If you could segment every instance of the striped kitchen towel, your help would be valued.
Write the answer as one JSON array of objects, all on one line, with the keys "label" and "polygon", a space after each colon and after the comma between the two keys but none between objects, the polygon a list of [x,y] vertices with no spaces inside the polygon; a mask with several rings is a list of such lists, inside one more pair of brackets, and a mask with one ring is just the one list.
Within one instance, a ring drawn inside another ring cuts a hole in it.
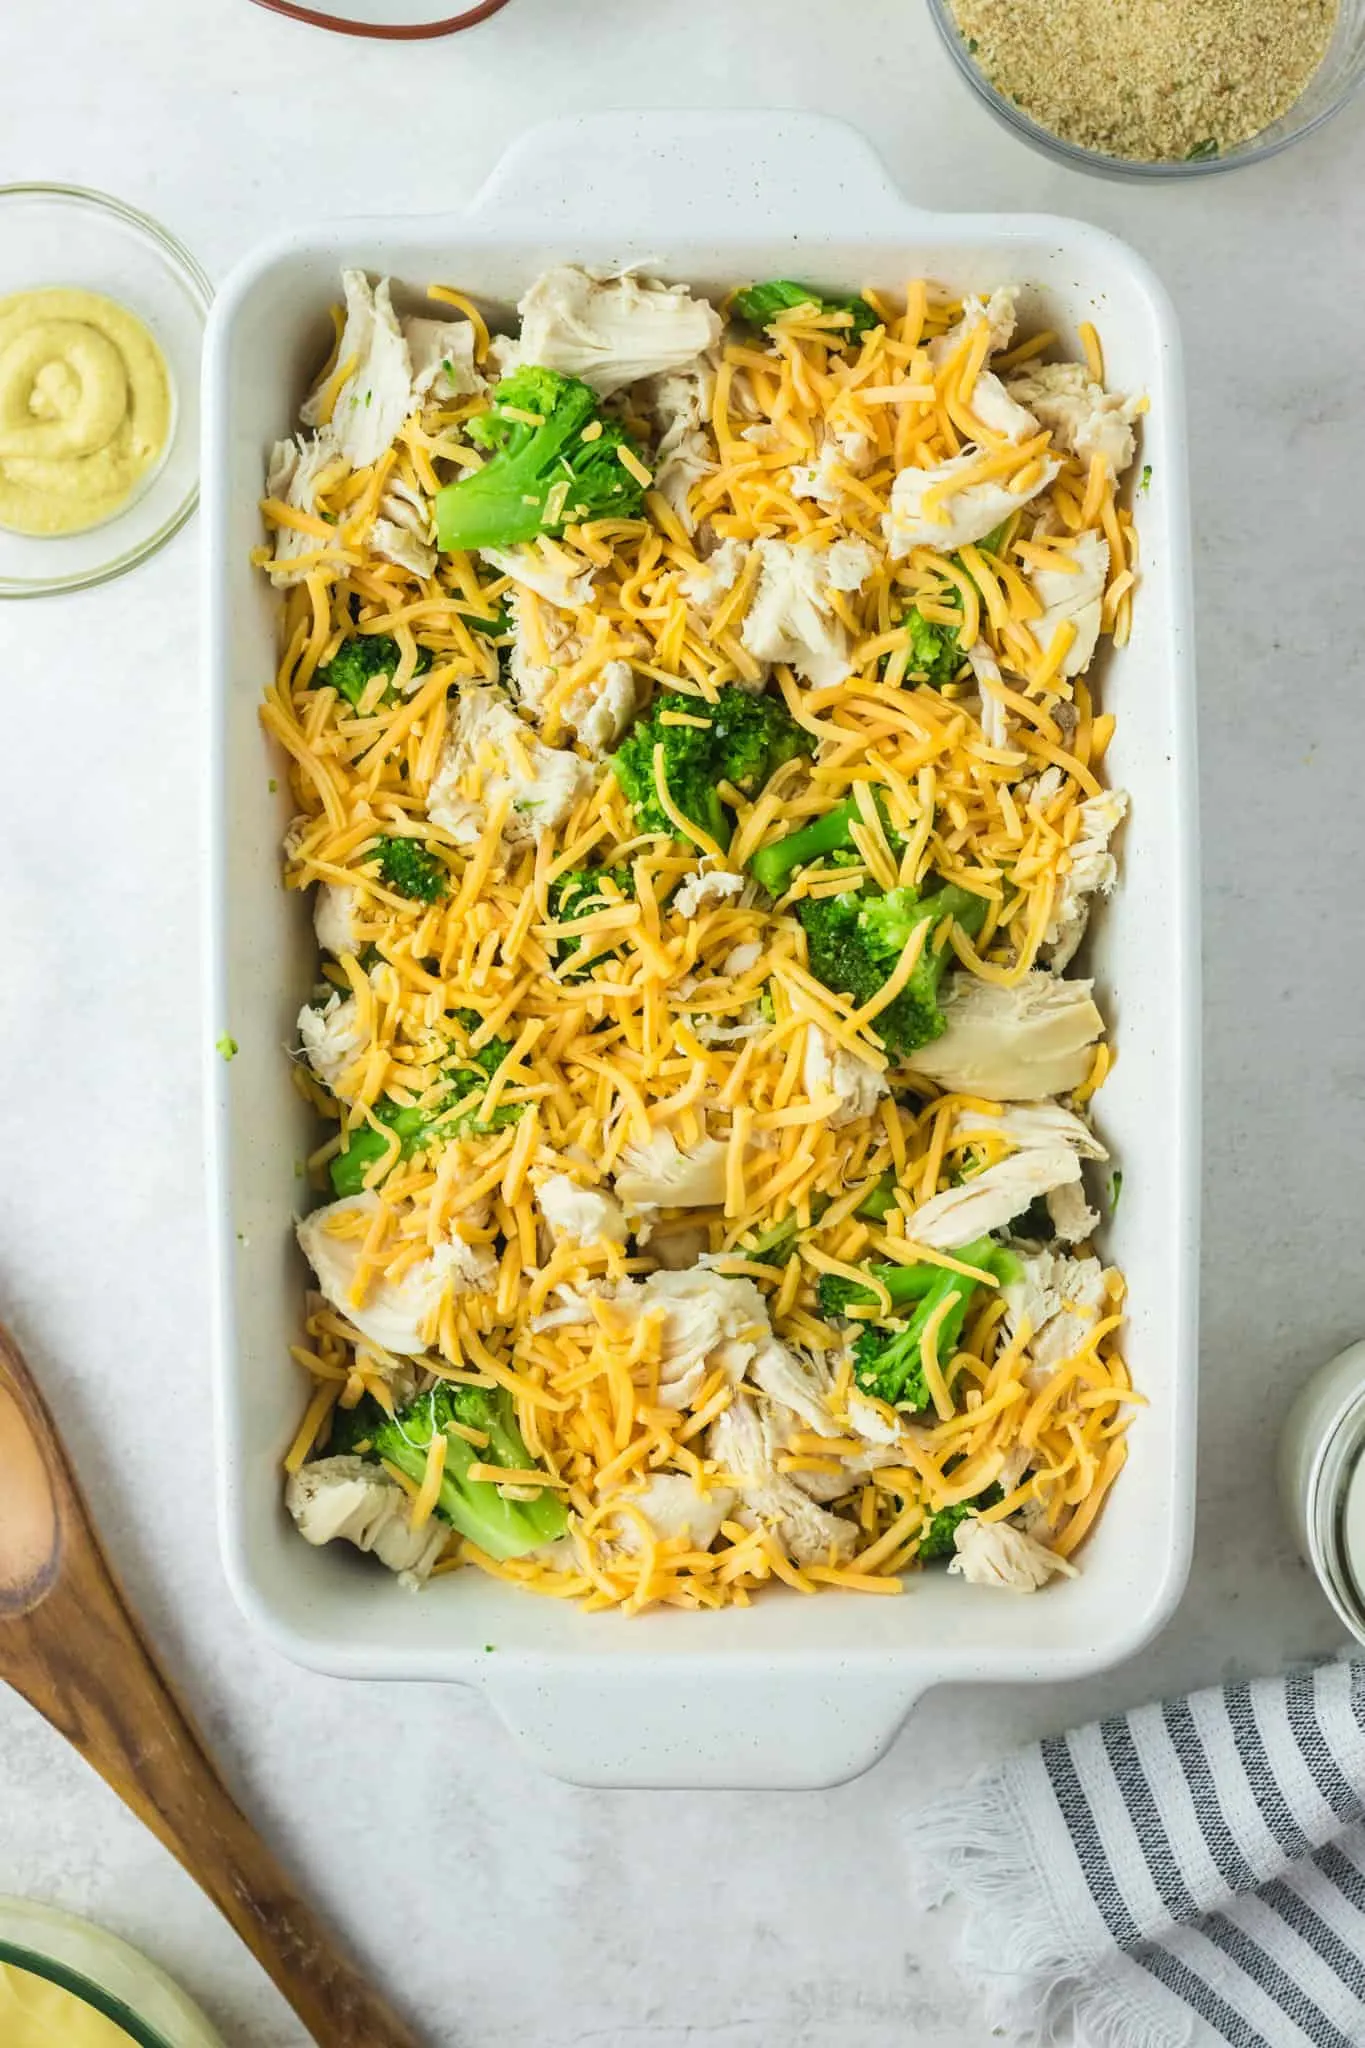
[{"label": "striped kitchen towel", "polygon": [[987,2000],[989,2022],[1020,2048],[1072,2042],[1090,2048],[1365,2048],[1365,1660],[1343,1659],[1279,1679],[1230,1685],[1117,1716],[1030,1748],[919,1812],[910,1823],[913,1859],[927,1902],[957,1893],[967,1909],[962,1957]]}]

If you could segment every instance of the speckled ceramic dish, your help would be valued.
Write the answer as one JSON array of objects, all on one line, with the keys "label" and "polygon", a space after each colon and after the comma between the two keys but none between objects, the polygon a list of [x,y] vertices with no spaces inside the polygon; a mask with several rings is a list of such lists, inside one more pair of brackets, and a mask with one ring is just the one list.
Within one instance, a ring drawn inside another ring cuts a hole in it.
[{"label": "speckled ceramic dish", "polygon": [[[301,228],[252,255],[223,286],[206,345],[205,463],[206,670],[215,726],[204,753],[212,869],[206,1039],[211,1117],[222,1523],[227,1576],[247,1615],[286,1655],[341,1676],[479,1683],[539,1762],[578,1783],[752,1786],[830,1784],[871,1764],[927,1687],[949,1681],[1067,1680],[1134,1654],[1169,1617],[1185,1580],[1193,1528],[1198,1204],[1198,1029],[1192,613],[1180,348],[1168,299],[1145,263],[1123,244],[1087,224],[1051,217],[933,214],[908,203],[864,141],[840,123],[806,115],[647,113],[556,122],[521,139],[464,211],[428,218],[353,220]],[[1027,1600],[970,1591],[948,1574],[919,1573],[900,1598],[785,1593],[714,1613],[588,1614],[459,1572],[406,1599],[363,1560],[301,1545],[283,1506],[280,1460],[297,1428],[298,1385],[285,1366],[297,1329],[303,1276],[294,1242],[295,1164],[316,1142],[311,1116],[279,1054],[317,969],[304,897],[280,886],[279,843],[291,809],[257,706],[277,661],[278,602],[249,560],[262,538],[259,501],[266,451],[291,420],[332,332],[328,311],[343,262],[393,277],[400,304],[418,307],[430,279],[458,280],[501,325],[538,271],[564,260],[612,269],[634,263],[717,298],[741,279],[791,275],[822,289],[899,288],[919,274],[962,294],[1017,283],[1026,327],[1049,327],[1077,354],[1081,322],[1098,324],[1113,388],[1149,395],[1143,426],[1142,593],[1130,644],[1114,654],[1111,677],[1125,709],[1108,759],[1114,781],[1131,792],[1124,881],[1096,936],[1089,967],[1120,1024],[1120,1055],[1104,1093],[1105,1135],[1127,1180],[1105,1244],[1130,1281],[1127,1358],[1147,1406],[1080,1577]],[[226,1029],[241,1048],[228,1066],[210,1045]]]}]

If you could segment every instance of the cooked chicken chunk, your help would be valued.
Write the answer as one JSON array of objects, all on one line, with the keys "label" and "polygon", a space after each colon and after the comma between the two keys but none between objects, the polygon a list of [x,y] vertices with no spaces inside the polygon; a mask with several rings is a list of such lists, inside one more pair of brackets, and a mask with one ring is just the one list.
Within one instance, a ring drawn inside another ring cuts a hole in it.
[{"label": "cooked chicken chunk", "polygon": [[827,597],[830,589],[846,592],[858,589],[876,566],[872,550],[858,541],[840,541],[825,549],[798,547],[783,541],[761,539],[755,543],[762,561],[756,591],[740,633],[744,647],[760,661],[789,664],[807,681],[819,688],[836,684],[849,673],[849,635]]},{"label": "cooked chicken chunk", "polygon": [[315,933],[320,950],[338,957],[358,954],[362,943],[359,930],[359,893],[354,886],[323,883],[318,886],[314,903],[313,918]]},{"label": "cooked chicken chunk", "polygon": [[478,843],[494,806],[508,794],[512,804],[503,828],[509,844],[536,838],[565,820],[593,781],[590,766],[574,753],[546,746],[493,689],[468,687],[460,693],[455,717],[428,798],[429,816],[464,847]]},{"label": "cooked chicken chunk", "polygon": [[359,1004],[354,996],[343,997],[334,990],[323,1005],[306,1004],[300,1011],[297,1022],[301,1046],[316,1077],[323,1086],[344,1101],[351,1100],[346,1091],[346,1078],[364,1051],[366,1042],[361,1022]]},{"label": "cooked chicken chunk", "polygon": [[1050,649],[1055,635],[1064,622],[1074,627],[1074,636],[1061,660],[1060,672],[1065,678],[1081,674],[1089,667],[1098,642],[1109,559],[1108,542],[1092,530],[1079,534],[1069,555],[1075,569],[1035,569],[1031,587],[1044,608],[1042,616],[1031,621],[1029,629],[1045,655]]},{"label": "cooked chicken chunk", "polygon": [[848,1558],[859,1536],[856,1524],[817,1505],[787,1476],[777,1471],[759,1412],[751,1399],[741,1393],[710,1427],[708,1454],[739,1487],[740,1499],[732,1514],[745,1527],[771,1526],[798,1564],[815,1564]]},{"label": "cooked chicken chunk", "polygon": [[[345,301],[345,323],[337,355],[337,369],[353,366],[335,394],[326,431],[353,469],[371,466],[388,450],[415,404],[409,348],[392,305],[390,280],[384,279],[372,289],[363,270],[347,269],[341,274]],[[325,399],[335,380],[329,376],[300,408],[302,423],[315,427],[322,425]]]},{"label": "cooked chicken chunk", "polygon": [[1117,863],[1109,848],[1112,837],[1127,814],[1129,798],[1122,789],[1107,789],[1080,804],[1080,827],[1068,850],[1068,865],[1058,881],[1050,919],[1040,952],[1046,965],[1056,973],[1069,965],[1084,937],[1094,896],[1111,894],[1117,880]]},{"label": "cooked chicken chunk", "polygon": [[1076,1576],[1074,1567],[1033,1537],[1003,1521],[987,1523],[972,1515],[961,1521],[955,1533],[956,1554],[949,1564],[949,1573],[960,1574],[971,1585],[1022,1592],[1038,1591],[1053,1574]]},{"label": "cooked chicken chunk", "polygon": [[370,1276],[361,1302],[353,1299],[366,1231],[380,1205],[373,1191],[335,1201],[313,1212],[297,1226],[298,1240],[325,1297],[366,1339],[399,1356],[419,1355],[425,1350],[430,1328],[447,1293],[487,1291],[496,1278],[497,1260],[486,1246],[472,1246],[459,1239],[446,1240],[394,1282],[381,1275]]},{"label": "cooked chicken chunk", "polygon": [[719,341],[722,323],[715,309],[680,286],[670,287],[631,275],[600,279],[575,266],[561,265],[542,273],[519,303],[522,329],[514,350],[500,352],[503,371],[518,364],[536,364],[583,379],[604,397],[639,380],[689,367]]},{"label": "cooked chicken chunk", "polygon": [[1083,1082],[1092,1064],[1094,1046],[1104,1032],[1104,1021],[1092,998],[1092,981],[1067,981],[1039,971],[1006,988],[962,974],[954,976],[942,1002],[947,1026],[942,1037],[915,1051],[909,1065],[944,1088],[995,1100],[1034,1101],[1069,1093]]},{"label": "cooked chicken chunk", "polygon": [[1140,401],[1107,391],[1090,380],[1085,366],[1076,362],[1030,365],[1009,379],[1008,390],[1015,401],[1028,408],[1051,433],[1056,447],[1080,457],[1087,465],[1097,453],[1113,475],[1121,475],[1135,457],[1133,423],[1139,412]]},{"label": "cooked chicken chunk", "polygon": [[662,1127],[646,1142],[635,1142],[624,1145],[615,1177],[616,1193],[629,1213],[646,1213],[655,1208],[707,1207],[723,1204],[725,1197],[727,1145],[708,1136],[686,1149],[680,1149],[671,1131]]},{"label": "cooked chicken chunk", "polygon": [[602,1242],[623,1244],[628,1236],[627,1220],[621,1206],[611,1195],[595,1189],[583,1189],[564,1172],[547,1177],[538,1188],[536,1198],[542,1216],[555,1242],[576,1241],[585,1245]]},{"label": "cooked chicken chunk", "polygon": [[1045,1379],[1053,1368],[1078,1350],[1107,1306],[1106,1275],[1098,1258],[1078,1259],[1044,1250],[1034,1253],[1016,1253],[1021,1270],[1018,1277],[1003,1284],[1002,1292],[1006,1305],[1006,1333],[1012,1341],[1027,1322],[1030,1333],[1029,1349],[1034,1362],[1028,1377],[1035,1385]]},{"label": "cooked chicken chunk", "polygon": [[[891,510],[884,522],[889,553],[894,560],[906,557],[915,546],[926,546],[947,553],[984,538],[995,527],[1050,486],[1061,466],[1053,461],[1043,465],[1033,486],[1019,493],[992,479],[955,488],[954,481],[976,465],[981,451],[971,448],[932,469],[908,467],[898,473],[892,487]],[[925,505],[927,494],[935,488],[943,492],[934,505]]]},{"label": "cooked chicken chunk", "polygon": [[672,900],[671,907],[688,919],[696,918],[708,903],[718,903],[741,894],[745,885],[744,876],[715,867],[697,871],[683,878]]},{"label": "cooked chicken chunk", "polygon": [[[345,474],[345,464],[339,458],[335,445],[325,438],[300,436],[273,444],[266,476],[266,495],[310,516],[318,517],[317,494],[324,480]],[[275,530],[268,572],[277,588],[299,582],[317,558],[341,560],[339,553],[318,536],[283,525]]]},{"label": "cooked chicken chunk", "polygon": [[286,1504],[302,1537],[315,1547],[340,1539],[376,1556],[380,1562],[415,1586],[426,1579],[449,1542],[450,1531],[445,1522],[433,1519],[420,1529],[411,1527],[409,1497],[378,1465],[357,1457],[332,1457],[308,1462],[287,1481]]},{"label": "cooked chicken chunk", "polygon": [[890,1091],[883,1072],[827,1036],[818,1026],[807,1024],[802,1068],[805,1091],[813,1101],[827,1093],[835,1095],[838,1104],[825,1119],[834,1130],[874,1114],[878,1103]]},{"label": "cooked chicken chunk", "polygon": [[736,1498],[734,1490],[721,1484],[703,1492],[689,1476],[663,1472],[654,1475],[643,1488],[621,1495],[622,1512],[616,1517],[616,1548],[633,1555],[643,1547],[642,1534],[635,1517],[642,1516],[658,1540],[685,1537],[693,1550],[709,1551]]}]

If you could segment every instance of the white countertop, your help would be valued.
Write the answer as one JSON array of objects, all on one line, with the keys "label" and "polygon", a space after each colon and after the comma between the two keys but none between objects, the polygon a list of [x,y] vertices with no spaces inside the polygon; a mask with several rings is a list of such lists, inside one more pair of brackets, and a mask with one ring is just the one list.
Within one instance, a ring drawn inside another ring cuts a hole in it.
[{"label": "white countertop", "polygon": [[[1365,1120],[1359,640],[1362,286],[1352,251],[1365,172],[1365,104],[1288,157],[1228,178],[1150,191],[1066,174],[1007,139],[957,83],[916,0],[865,0],[844,15],[812,0],[516,0],[488,25],[445,43],[385,46],[330,39],[233,0],[146,0],[135,10],[72,0],[18,10],[7,35],[0,181],[49,178],[107,188],[163,219],[217,275],[263,233],[318,213],[430,210],[459,202],[524,125],[589,105],[820,106],[865,128],[909,193],[931,205],[1071,211],[1115,230],[1147,253],[1174,293],[1187,336],[1200,605],[1207,1035],[1202,1477],[1197,1551],[1187,1599],[1156,1646],[1104,1680],[1005,1695],[964,1687],[929,1695],[884,1763],[858,1783],[826,1794],[593,1794],[543,1780],[520,1759],[478,1696],[451,1689],[340,1684],[288,1666],[250,1635],[222,1584],[212,1516],[199,1114],[197,529],[121,584],[71,599],[4,607],[0,645],[0,1070],[5,1078],[0,1304],[60,1414],[118,1566],[248,1806],[439,2046],[682,2048],[976,2048],[986,2037],[948,1961],[950,1923],[908,1910],[899,1817],[911,1804],[1030,1736],[1116,1706],[1326,1648],[1338,1632],[1280,1531],[1270,1472],[1277,1422],[1306,1371],[1365,1325],[1357,1217]],[[306,2037],[192,1884],[49,1729],[0,1691],[0,1886],[88,1914],[148,1950],[204,2002],[232,2048],[299,2048]]]}]

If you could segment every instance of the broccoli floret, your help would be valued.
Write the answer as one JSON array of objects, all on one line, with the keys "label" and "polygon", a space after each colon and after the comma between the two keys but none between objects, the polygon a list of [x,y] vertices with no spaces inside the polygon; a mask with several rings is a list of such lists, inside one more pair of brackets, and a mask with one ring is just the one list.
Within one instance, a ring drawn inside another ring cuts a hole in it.
[{"label": "broccoli floret", "polygon": [[[468,1477],[475,1462],[521,1471],[533,1470],[533,1461],[518,1428],[510,1397],[504,1389],[449,1385],[442,1381],[390,1417],[368,1396],[353,1411],[335,1411],[328,1455],[351,1454],[386,1461],[418,1483],[425,1477],[431,1440],[439,1430],[448,1438],[444,1472],[435,1512],[488,1555],[500,1560],[525,1554],[565,1534],[568,1513],[558,1495],[547,1488],[527,1502],[504,1499],[495,1482]],[[476,1446],[452,1430],[453,1424],[478,1430],[488,1436],[487,1446]]]},{"label": "broccoli floret", "polygon": [[860,339],[865,332],[881,324],[881,317],[867,301],[859,296],[830,298],[803,284],[790,280],[775,280],[749,286],[735,294],[732,304],[735,317],[760,330],[769,327],[782,312],[811,304],[823,315],[846,313],[850,317],[841,331],[841,338]]},{"label": "broccoli floret", "polygon": [[913,931],[927,919],[933,922],[907,986],[876,1016],[875,1030],[889,1051],[903,1056],[941,1036],[946,1025],[936,997],[951,955],[936,943],[938,928],[950,916],[971,936],[980,931],[987,908],[985,900],[951,884],[926,897],[910,887],[879,894],[863,890],[830,897],[803,900],[796,908],[807,935],[810,969],[829,988],[852,997],[860,1006],[870,1001],[893,972]]},{"label": "broccoli floret", "polygon": [[[746,1257],[774,1266],[783,1266],[794,1253],[802,1229],[796,1211],[792,1212],[745,1248]],[[895,1174],[888,1171],[874,1186],[855,1211],[857,1216],[871,1220],[881,1220],[895,1203]],[[812,1225],[818,1222],[830,1205],[832,1198],[822,1193],[811,1198],[810,1215]],[[822,1276],[821,1287],[825,1280],[835,1276]]]},{"label": "broccoli floret", "polygon": [[970,1500],[940,1510],[932,1516],[921,1537],[917,1554],[920,1562],[935,1562],[954,1555],[956,1530],[965,1519],[999,1502],[1003,1497],[999,1484],[992,1484]]},{"label": "broccoli floret", "polygon": [[[611,761],[612,770],[635,815],[640,831],[676,836],[676,827],[660,801],[655,771],[655,748],[661,746],[668,794],[673,806],[717,843],[724,845],[729,839],[728,815],[715,787],[714,759],[716,741],[707,706],[695,697],[667,691],[654,699],[647,713],[639,717]],[[686,717],[687,723],[664,723],[665,713]],[[707,717],[704,727],[689,721]]]},{"label": "broccoli floret", "polygon": [[[946,1361],[959,1344],[969,1304],[980,1283],[967,1275],[924,1264],[908,1268],[880,1267],[873,1269],[887,1284],[895,1306],[917,1304],[904,1328],[879,1323],[861,1325],[853,1341],[854,1379],[861,1390],[896,1408],[919,1412],[931,1404],[923,1363],[923,1336],[930,1321],[945,1300],[950,1304],[938,1325],[935,1342],[938,1356]],[[1019,1265],[1013,1254],[987,1236],[964,1245],[953,1254],[964,1263],[993,1274],[1003,1282],[1017,1275]],[[825,1286],[840,1276],[822,1275],[819,1298],[828,1313],[835,1298],[845,1306],[874,1299],[871,1294],[846,1282],[840,1296]],[[902,1273],[913,1276],[913,1281],[893,1278]]]},{"label": "broccoli floret", "polygon": [[757,795],[780,766],[792,759],[814,753],[814,737],[794,721],[781,698],[765,694],[753,694],[729,685],[720,689],[714,706],[701,706],[701,714],[711,718],[715,741],[714,765],[717,779],[728,781],[747,796]]},{"label": "broccoli floret", "polygon": [[623,451],[639,459],[638,451],[620,423],[600,413],[597,396],[586,383],[542,367],[524,366],[502,380],[495,391],[490,410],[469,422],[468,437],[491,453],[483,467],[442,488],[435,500],[438,541],[442,550],[505,547],[563,531],[570,522],[607,517],[630,518],[639,512],[644,488],[620,460]]},{"label": "broccoli floret", "polygon": [[908,671],[924,675],[928,686],[938,691],[953,680],[962,664],[958,626],[929,621],[915,605],[906,616],[905,623],[909,633]]},{"label": "broccoli floret", "polygon": [[505,604],[497,607],[491,618],[485,618],[466,613],[462,614],[466,627],[472,632],[493,640],[499,640],[512,632],[512,618]]},{"label": "broccoli floret", "polygon": [[[526,1106],[520,1103],[499,1104],[488,1119],[480,1116],[480,1101],[488,1082],[512,1048],[511,1042],[497,1037],[483,1047],[452,1063],[446,1074],[447,1084],[438,1101],[430,1105],[402,1104],[389,1097],[380,1098],[372,1112],[383,1131],[367,1125],[348,1134],[346,1148],[332,1158],[328,1171],[335,1195],[346,1196],[361,1192],[371,1169],[391,1152],[390,1132],[399,1139],[390,1170],[435,1143],[500,1129],[518,1120]],[[480,1020],[472,1013],[460,1013],[460,1020],[467,1032],[477,1029]]]},{"label": "broccoli floret", "polygon": [[[382,634],[355,633],[344,640],[331,660],[318,668],[313,679],[315,687],[330,686],[353,707],[358,706],[371,681],[378,675],[393,676],[401,658],[401,651],[393,637]],[[425,673],[431,667],[431,655],[426,648],[418,648],[416,674]],[[381,704],[392,703],[394,694],[391,685],[380,700]]]},{"label": "broccoli floret", "polygon": [[[620,897],[633,900],[635,893],[634,873],[627,864],[611,868],[588,868],[569,870],[550,884],[548,895],[549,914],[554,921],[570,922],[600,909],[612,907],[616,899],[603,890],[604,881],[613,884]],[[556,958],[563,962],[583,949],[585,938],[571,935],[556,942]],[[593,961],[586,965],[567,970],[562,979],[574,980],[591,971]]]},{"label": "broccoli floret", "polygon": [[378,860],[382,882],[398,893],[411,899],[429,904],[438,901],[447,892],[449,879],[446,867],[421,841],[411,837],[384,835],[377,840],[366,858]]},{"label": "broccoli floret", "polygon": [[855,799],[848,799],[805,826],[761,848],[748,863],[751,874],[773,896],[781,895],[796,871],[815,862],[842,854],[857,853],[850,831],[862,816]]},{"label": "broccoli floret", "polygon": [[663,692],[635,723],[610,763],[642,831],[675,835],[676,829],[661,802],[655,772],[655,747],[662,746],[669,800],[690,821],[724,848],[731,835],[731,819],[716,786],[727,781],[749,796],[758,793],[782,763],[812,749],[811,738],[793,721],[780,701],[729,686],[721,688],[714,703],[678,692]]}]

